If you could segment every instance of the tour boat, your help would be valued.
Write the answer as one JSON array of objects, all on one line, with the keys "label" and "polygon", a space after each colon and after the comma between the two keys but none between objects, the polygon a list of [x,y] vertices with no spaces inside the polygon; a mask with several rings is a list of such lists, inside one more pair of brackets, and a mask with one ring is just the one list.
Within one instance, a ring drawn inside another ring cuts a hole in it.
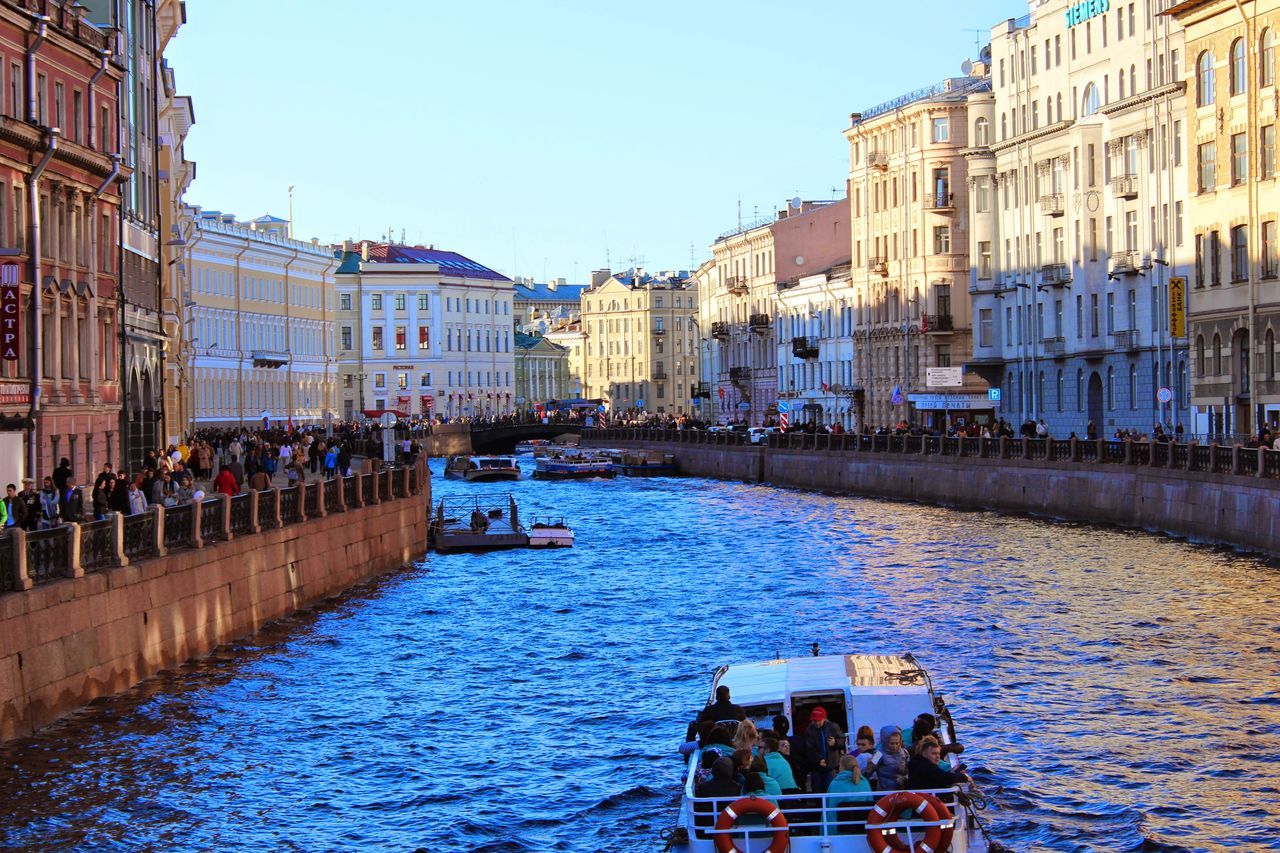
[{"label": "tour boat", "polygon": [[574,547],[574,532],[563,519],[535,521],[528,530],[529,548],[555,548]]},{"label": "tour boat", "polygon": [[471,455],[471,456],[452,456],[446,466],[445,473],[447,478],[462,479],[471,482],[482,482],[502,480],[518,480],[520,476],[520,469],[514,457],[508,456],[489,456]]},{"label": "tour boat", "polygon": [[429,526],[429,544],[439,553],[458,551],[483,551],[524,547],[529,544],[529,536],[520,523],[518,508],[511,494],[486,497],[441,499]]},{"label": "tour boat", "polygon": [[620,466],[622,474],[629,477],[652,476],[671,476],[679,472],[674,454],[652,451],[640,450],[626,452],[622,455]]},{"label": "tour boat", "polygon": [[541,448],[551,444],[550,440],[540,439],[532,439],[519,442],[514,449],[515,455],[534,455]]},{"label": "tour boat", "polygon": [[613,478],[616,474],[614,463],[606,457],[592,453],[562,451],[558,453],[537,458],[533,478],[538,479],[578,479]]},{"label": "tour boat", "polygon": [[[904,841],[902,850],[960,853],[990,853],[982,822],[970,803],[982,799],[962,797],[967,786],[904,792],[789,794],[767,797],[696,797],[695,782],[702,752],[694,747],[686,767],[677,827],[670,832],[669,845],[679,853],[716,853],[717,849],[803,853],[876,853]],[[791,733],[802,738],[814,708],[821,706],[845,734],[850,747],[859,726],[868,725],[877,735],[883,725],[909,727],[922,712],[936,715],[941,743],[955,743],[954,725],[941,695],[935,692],[929,676],[912,655],[817,655],[816,644],[813,656],[722,666],[713,677],[710,706],[719,687],[729,687],[730,698],[762,732],[773,728],[772,718],[780,713],[789,719]]]}]

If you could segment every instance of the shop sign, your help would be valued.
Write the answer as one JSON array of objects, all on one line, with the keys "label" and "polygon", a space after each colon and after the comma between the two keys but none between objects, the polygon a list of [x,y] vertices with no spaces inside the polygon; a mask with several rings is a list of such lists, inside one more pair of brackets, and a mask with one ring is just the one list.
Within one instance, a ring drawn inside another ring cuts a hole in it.
[{"label": "shop sign", "polygon": [[991,409],[997,404],[985,395],[961,393],[957,394],[911,394],[907,397],[917,410],[976,410]]},{"label": "shop sign", "polygon": [[30,386],[20,383],[0,383],[0,405],[30,405]]},{"label": "shop sign", "polygon": [[1170,333],[1172,338],[1181,338],[1186,336],[1186,279],[1182,277],[1170,277],[1169,284]]},{"label": "shop sign", "polygon": [[1068,8],[1065,13],[1068,29],[1093,18],[1107,13],[1110,9],[1110,0],[1085,0]]},{"label": "shop sign", "polygon": [[0,359],[7,361],[16,361],[20,358],[21,344],[20,270],[17,264],[7,263],[0,266]]}]

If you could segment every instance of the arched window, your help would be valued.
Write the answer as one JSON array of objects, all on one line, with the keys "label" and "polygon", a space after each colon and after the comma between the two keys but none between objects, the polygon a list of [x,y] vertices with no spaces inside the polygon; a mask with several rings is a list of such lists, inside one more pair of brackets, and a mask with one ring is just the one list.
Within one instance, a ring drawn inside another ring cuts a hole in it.
[{"label": "arched window", "polygon": [[1126,83],[1124,71],[1122,69],[1118,75],[1118,96],[1122,101],[1126,96]]},{"label": "arched window", "polygon": [[1205,343],[1204,338],[1201,334],[1196,340],[1195,361],[1197,377],[1205,377]]},{"label": "arched window", "polygon": [[1214,88],[1215,84],[1214,75],[1214,58],[1211,51],[1203,51],[1197,59],[1197,106],[1203,107],[1213,104],[1215,96]]},{"label": "arched window", "polygon": [[1082,369],[1077,369],[1076,387],[1077,411],[1083,412],[1085,409],[1084,378]]},{"label": "arched window", "polygon": [[1136,65],[1131,64],[1129,71],[1129,83],[1130,95],[1137,95],[1136,72]]},{"label": "arched window", "polygon": [[1097,112],[1100,106],[1100,100],[1097,87],[1093,83],[1089,83],[1085,88],[1081,103],[1081,114],[1083,118]]},{"label": "arched window", "polygon": [[1055,100],[1055,112],[1060,122],[1064,118],[1062,102],[1062,93],[1057,93]]},{"label": "arched window", "polygon": [[1046,124],[1051,126],[1054,122],[1053,99],[1048,97],[1045,99],[1046,119]]},{"label": "arched window", "polygon": [[985,117],[980,117],[975,121],[974,130],[974,138],[975,146],[980,147],[989,145],[990,141],[989,136],[990,131],[989,122]]},{"label": "arched window", "polygon": [[1108,367],[1107,373],[1106,396],[1106,406],[1108,410],[1115,410],[1115,384],[1114,367]]},{"label": "arched window", "polygon": [[1001,118],[1001,140],[1008,138],[1008,131],[1007,114],[1002,113]]},{"label": "arched window", "polygon": [[1064,373],[1060,368],[1057,372],[1056,397],[1057,395],[1056,406],[1058,412],[1064,411]]},{"label": "arched window", "polygon": [[1247,78],[1246,55],[1244,41],[1241,37],[1233,42],[1230,49],[1230,95],[1239,95],[1247,92]]},{"label": "arched window", "polygon": [[1269,380],[1275,378],[1276,367],[1275,348],[1275,338],[1273,330],[1269,328],[1266,333],[1265,338],[1265,363],[1266,375]]},{"label": "arched window", "polygon": [[1220,335],[1214,334],[1212,349],[1214,372],[1214,376],[1221,376],[1223,372],[1222,365],[1221,340]]},{"label": "arched window", "polygon": [[1264,29],[1259,41],[1259,86],[1264,87],[1274,85],[1276,81],[1275,67],[1276,63],[1276,48],[1274,32],[1270,29]]},{"label": "arched window", "polygon": [[1137,367],[1134,365],[1130,365],[1129,372],[1129,384],[1128,391],[1130,408],[1136,410],[1137,406],[1136,394],[1137,386]]},{"label": "arched window", "polygon": [[1044,371],[1040,371],[1037,378],[1036,399],[1034,407],[1034,414],[1042,414],[1044,409],[1045,404],[1044,400],[1045,396],[1045,376]]}]

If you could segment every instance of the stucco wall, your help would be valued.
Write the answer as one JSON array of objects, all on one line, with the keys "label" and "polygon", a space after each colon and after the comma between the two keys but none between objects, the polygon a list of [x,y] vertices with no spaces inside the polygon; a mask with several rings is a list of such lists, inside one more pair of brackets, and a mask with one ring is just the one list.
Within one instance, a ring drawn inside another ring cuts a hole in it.
[{"label": "stucco wall", "polygon": [[1280,480],[1149,467],[911,454],[773,449],[609,441],[597,443],[627,447],[654,447],[675,454],[682,473],[800,488],[1036,515],[1143,529],[1280,556]]},{"label": "stucco wall", "polygon": [[99,696],[119,692],[160,671],[209,652],[218,645],[253,633],[265,623],[321,600],[367,578],[395,569],[425,554],[430,480],[418,494],[154,559],[37,586],[30,591],[0,595],[0,740],[28,734]]}]

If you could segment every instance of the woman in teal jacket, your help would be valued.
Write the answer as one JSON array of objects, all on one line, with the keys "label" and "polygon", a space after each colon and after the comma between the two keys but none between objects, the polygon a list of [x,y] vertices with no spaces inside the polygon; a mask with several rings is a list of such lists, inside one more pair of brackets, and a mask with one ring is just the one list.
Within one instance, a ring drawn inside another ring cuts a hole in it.
[{"label": "woman in teal jacket", "polygon": [[[827,793],[825,821],[829,828],[836,828],[838,832],[850,833],[862,831],[862,827],[849,825],[865,823],[867,812],[873,803],[870,784],[860,773],[856,757],[845,754],[839,760],[839,771],[829,786]],[[842,797],[837,794],[849,794],[854,796]],[[868,796],[856,796],[861,793]],[[842,826],[836,827],[838,821]]]}]

